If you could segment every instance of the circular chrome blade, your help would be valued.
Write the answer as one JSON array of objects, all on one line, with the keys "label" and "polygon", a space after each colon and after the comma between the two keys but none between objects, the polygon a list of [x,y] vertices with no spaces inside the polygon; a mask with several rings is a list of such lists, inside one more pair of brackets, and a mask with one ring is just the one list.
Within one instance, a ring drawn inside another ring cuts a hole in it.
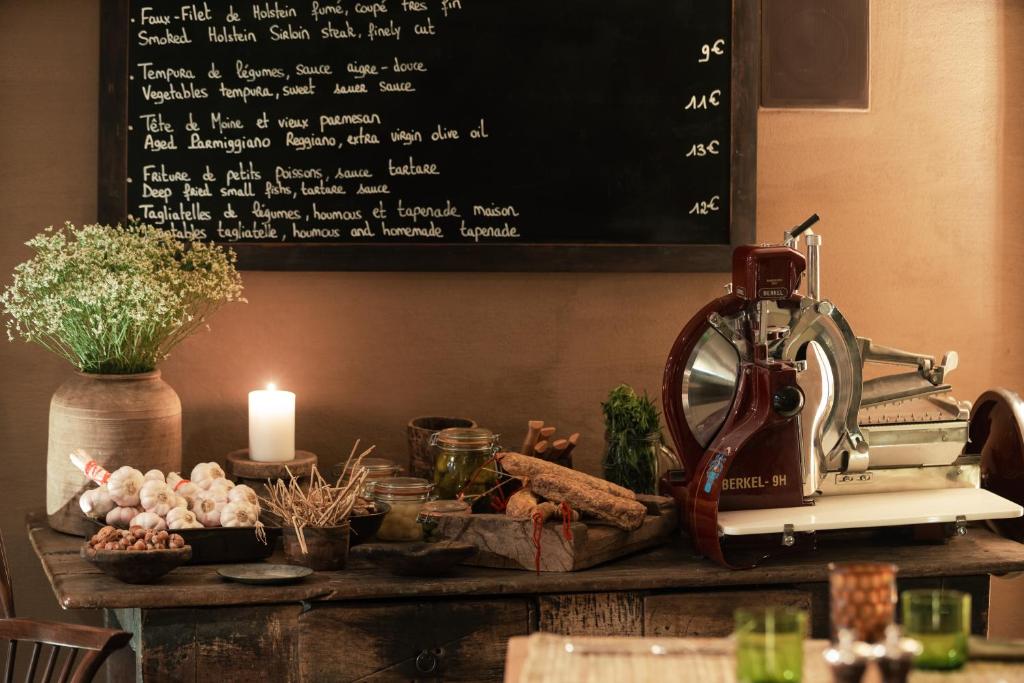
[{"label": "circular chrome blade", "polygon": [[735,396],[738,379],[740,357],[735,347],[723,336],[713,328],[708,327],[704,332],[694,348],[685,366],[681,389],[683,411],[688,425],[695,439],[702,447],[706,447],[725,421]]}]

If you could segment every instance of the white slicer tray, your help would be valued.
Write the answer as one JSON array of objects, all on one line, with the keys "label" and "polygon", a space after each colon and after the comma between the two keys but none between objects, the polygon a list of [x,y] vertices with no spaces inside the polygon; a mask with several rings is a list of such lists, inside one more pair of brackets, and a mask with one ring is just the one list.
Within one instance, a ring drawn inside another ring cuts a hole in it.
[{"label": "white slicer tray", "polygon": [[1022,517],[1022,507],[987,490],[970,488],[946,489],[829,496],[816,497],[814,505],[784,508],[720,511],[718,521],[720,533],[732,536],[759,534],[782,533],[788,523],[797,532],[955,522],[958,516],[962,516],[968,521]]}]

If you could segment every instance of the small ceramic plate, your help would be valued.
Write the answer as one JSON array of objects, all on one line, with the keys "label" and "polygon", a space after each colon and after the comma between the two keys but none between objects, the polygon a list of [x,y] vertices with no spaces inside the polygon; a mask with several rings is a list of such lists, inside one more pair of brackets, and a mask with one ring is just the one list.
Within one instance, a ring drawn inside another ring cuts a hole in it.
[{"label": "small ceramic plate", "polygon": [[292,565],[280,564],[254,563],[252,564],[241,564],[222,567],[217,570],[218,575],[226,579],[242,583],[260,585],[278,585],[296,582],[312,574],[313,570],[307,567]]}]

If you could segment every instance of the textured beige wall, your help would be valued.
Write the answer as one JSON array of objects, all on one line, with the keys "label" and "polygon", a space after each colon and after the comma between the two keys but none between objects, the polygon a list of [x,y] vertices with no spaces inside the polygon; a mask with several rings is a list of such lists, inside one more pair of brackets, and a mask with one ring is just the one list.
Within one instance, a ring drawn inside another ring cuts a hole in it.
[{"label": "textured beige wall", "polygon": [[[412,415],[437,412],[468,415],[516,440],[526,419],[536,417],[585,434],[578,461],[591,470],[598,464],[601,433],[599,402],[610,386],[624,381],[657,394],[664,357],[680,326],[725,282],[725,275],[245,273],[249,304],[230,307],[213,319],[213,330],[183,343],[163,369],[183,400],[187,460],[213,459],[245,443],[245,391],[271,379],[298,392],[298,444],[335,462],[357,437],[377,444],[382,455],[404,458],[404,423]],[[759,221],[762,239],[777,239],[780,231],[815,211],[823,216],[825,293],[841,306],[857,332],[884,343],[936,354],[953,347],[961,352],[961,370],[952,377],[961,398],[972,398],[989,385],[1024,386],[1024,362],[1014,343],[1024,332],[1021,258],[1024,254],[1024,89],[1021,3],[916,0],[873,3],[871,112],[761,112],[759,151]],[[95,219],[98,2],[0,0],[0,275],[27,255],[20,244],[45,224]],[[23,613],[53,616],[55,605],[21,531],[24,512],[42,506],[48,397],[69,371],[39,349],[0,342],[0,440],[4,465],[0,522],[9,544]]]}]

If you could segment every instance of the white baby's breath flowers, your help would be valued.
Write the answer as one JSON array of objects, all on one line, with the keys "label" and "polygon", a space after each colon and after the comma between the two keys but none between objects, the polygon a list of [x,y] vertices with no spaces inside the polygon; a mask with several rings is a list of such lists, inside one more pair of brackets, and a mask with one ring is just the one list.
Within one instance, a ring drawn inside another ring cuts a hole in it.
[{"label": "white baby's breath flowers", "polygon": [[208,243],[179,241],[166,231],[146,226],[117,227],[89,225],[77,228],[69,223],[62,229],[48,228],[27,243],[37,254],[15,268],[13,281],[0,295],[8,337],[34,342],[63,357],[86,373],[132,373],[152,370],[177,344],[201,326],[207,326],[207,317],[226,302],[244,301],[234,251]]}]

